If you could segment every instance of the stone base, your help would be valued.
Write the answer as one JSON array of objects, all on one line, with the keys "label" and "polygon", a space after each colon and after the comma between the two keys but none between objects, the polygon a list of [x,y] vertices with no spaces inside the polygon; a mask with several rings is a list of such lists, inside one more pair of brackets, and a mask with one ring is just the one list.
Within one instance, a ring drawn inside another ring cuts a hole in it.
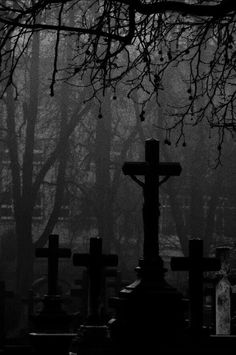
[{"label": "stone base", "polygon": [[72,353],[80,355],[105,355],[112,354],[113,352],[111,347],[111,343],[109,335],[109,328],[105,325],[90,325],[85,324],[80,326],[77,336],[74,340],[71,349]]},{"label": "stone base", "polygon": [[64,355],[68,355],[72,341],[72,339],[78,334],[72,333],[31,333],[29,334],[30,340],[30,342],[34,352],[36,355],[49,354]]},{"label": "stone base", "polygon": [[138,278],[135,282],[121,290],[119,297],[111,299],[111,306],[116,308],[116,317],[109,322],[109,326],[111,334],[112,341],[121,346],[130,346],[139,349],[141,348],[146,349],[147,344],[156,348],[164,348],[167,344],[171,344],[175,347],[180,346],[184,343],[185,339],[186,326],[184,318],[184,304],[182,295],[174,288],[167,284],[164,278],[164,272],[160,268],[160,261],[157,264],[145,266],[141,260],[138,270]]},{"label": "stone base", "polygon": [[44,301],[44,305],[42,311],[38,315],[34,315],[30,317],[32,325],[32,332],[53,333],[66,333],[69,331],[70,327],[73,317],[73,315],[68,315],[62,308],[62,300],[60,296],[54,295],[56,296],[45,296]]},{"label": "stone base", "polygon": [[107,326],[105,325],[81,325],[79,329],[79,336],[82,342],[89,342],[91,341],[97,343],[103,343],[107,341],[109,337],[109,330]]}]

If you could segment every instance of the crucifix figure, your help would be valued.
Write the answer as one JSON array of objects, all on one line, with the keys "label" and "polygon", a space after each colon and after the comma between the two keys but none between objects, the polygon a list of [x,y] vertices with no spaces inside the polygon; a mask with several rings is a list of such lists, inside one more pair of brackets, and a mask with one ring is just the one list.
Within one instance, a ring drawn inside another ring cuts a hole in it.
[{"label": "crucifix figure", "polygon": [[35,256],[38,257],[44,257],[48,258],[48,296],[58,295],[58,264],[59,258],[70,258],[71,256],[71,250],[67,248],[59,248],[59,236],[57,235],[50,235],[49,238],[49,243],[48,248],[37,248],[35,251]]},{"label": "crucifix figure", "polygon": [[[111,306],[117,309],[115,318],[109,322],[110,332],[115,341],[123,347],[127,343],[131,348],[133,352],[139,352],[141,343],[145,350],[148,343],[150,347],[158,345],[158,349],[165,348],[170,339],[172,344],[177,344],[184,328],[183,303],[181,294],[167,283],[164,277],[165,270],[163,266],[163,262],[159,252],[159,186],[172,176],[179,176],[181,172],[181,167],[179,163],[170,163],[160,162],[159,151],[159,141],[154,139],[149,139],[145,141],[145,162],[125,162],[122,168],[124,174],[129,176],[142,188],[144,197],[143,210],[144,239],[143,250],[143,257],[139,261],[139,265],[136,269],[137,273],[137,279],[132,283],[124,287],[119,293],[119,297],[113,297]],[[143,180],[139,180],[139,176],[143,176]],[[139,348],[134,349],[137,343]]]},{"label": "crucifix figure", "polygon": [[[145,141],[145,162],[125,162],[122,169],[124,174],[129,176],[143,188],[144,201],[143,206],[144,243],[143,248],[143,263],[144,267],[150,265],[150,266],[159,262],[159,268],[162,268],[162,261],[159,255],[159,242],[158,238],[159,222],[158,224],[159,216],[159,186],[171,176],[179,176],[181,172],[181,167],[179,163],[168,163],[159,161],[159,141],[154,139],[149,139]],[[144,182],[138,179],[137,176],[144,176]],[[163,180],[159,181],[160,176],[164,176]]]},{"label": "crucifix figure", "polygon": [[104,273],[104,269],[109,266],[114,268],[118,263],[118,259],[117,255],[109,254],[111,255],[106,255],[102,254],[102,239],[97,237],[93,238],[90,238],[90,248],[89,253],[83,254],[73,254],[73,264],[76,266],[83,266],[88,268],[89,283],[88,302],[88,322],[93,323],[99,323],[101,319],[99,310],[100,306],[100,302]]},{"label": "crucifix figure", "polygon": [[215,258],[209,258],[203,257],[203,240],[199,239],[190,239],[189,242],[189,257],[173,257],[171,260],[171,269],[176,270],[189,271],[189,288],[190,310],[190,325],[191,329],[196,335],[201,333],[203,325],[203,271],[215,271],[221,269],[221,263],[219,259]]}]

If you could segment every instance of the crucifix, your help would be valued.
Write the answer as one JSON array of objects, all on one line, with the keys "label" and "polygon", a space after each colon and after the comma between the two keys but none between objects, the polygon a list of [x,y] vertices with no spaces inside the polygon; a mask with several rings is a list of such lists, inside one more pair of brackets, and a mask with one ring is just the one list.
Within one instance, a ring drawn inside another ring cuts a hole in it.
[{"label": "crucifix", "polygon": [[199,239],[190,239],[189,242],[189,257],[173,257],[171,260],[171,269],[176,270],[189,271],[189,288],[190,310],[190,326],[192,331],[197,334],[201,333],[203,324],[203,271],[215,271],[221,269],[221,261],[216,258],[211,258],[203,257],[203,240]]},{"label": "crucifix", "polygon": [[88,302],[88,321],[92,323],[96,323],[100,321],[100,314],[99,310],[102,288],[104,273],[104,269],[109,266],[114,268],[118,263],[118,259],[117,255],[111,254],[106,255],[102,254],[102,239],[98,237],[90,238],[90,246],[89,253],[79,253],[73,255],[73,264],[76,266],[83,266],[88,268],[89,283]]},{"label": "crucifix", "polygon": [[59,258],[70,258],[71,256],[71,250],[67,248],[59,248],[59,236],[57,235],[50,235],[49,237],[49,241],[48,248],[37,248],[35,251],[35,256],[38,257],[43,257],[48,258],[48,296],[58,295],[58,264]]},{"label": "crucifix", "polygon": [[[144,196],[143,211],[144,238],[143,251],[143,265],[149,265],[156,264],[158,258],[160,262],[159,249],[159,242],[158,238],[159,226],[158,219],[159,221],[159,186],[172,176],[179,176],[181,172],[181,167],[179,163],[165,162],[159,162],[159,141],[154,139],[149,139],[145,141],[145,162],[125,162],[122,168],[124,174],[130,176],[136,183],[142,187]],[[144,182],[138,179],[137,176],[144,176]],[[163,180],[159,181],[160,176],[164,176]]]}]

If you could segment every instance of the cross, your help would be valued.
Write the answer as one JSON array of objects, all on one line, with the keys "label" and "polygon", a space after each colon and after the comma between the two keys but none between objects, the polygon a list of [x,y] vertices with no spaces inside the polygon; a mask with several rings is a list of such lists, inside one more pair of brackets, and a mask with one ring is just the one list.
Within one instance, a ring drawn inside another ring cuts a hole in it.
[{"label": "cross", "polygon": [[[168,163],[159,161],[159,141],[154,139],[149,139],[145,141],[145,162],[125,162],[122,168],[124,174],[129,176],[143,188],[144,197],[143,210],[144,237],[143,256],[144,263],[148,264],[156,261],[159,256],[159,245],[158,236],[159,222],[158,224],[159,216],[159,186],[171,176],[179,176],[181,172],[181,167],[179,163],[174,163],[170,162]],[[144,176],[144,182],[140,181],[136,176]],[[165,178],[159,182],[159,176],[164,176]]]},{"label": "cross", "polygon": [[203,319],[203,271],[215,271],[221,269],[221,261],[216,258],[203,257],[203,240],[197,239],[190,239],[189,242],[189,257],[171,257],[171,269],[176,270],[189,271],[189,288],[190,310],[190,323],[191,329],[194,333],[198,334],[202,331]]},{"label": "cross", "polygon": [[102,283],[104,268],[108,266],[113,267],[117,266],[118,262],[118,256],[113,254],[107,255],[102,254],[102,239],[98,237],[90,238],[90,246],[89,253],[81,254],[73,254],[73,264],[76,266],[84,266],[88,268],[89,283],[88,306],[88,320],[92,322],[98,322],[100,318],[99,311],[100,300],[102,288]]},{"label": "cross", "polygon": [[59,258],[70,258],[71,256],[71,250],[67,248],[59,248],[59,236],[57,235],[50,235],[49,238],[49,243],[48,248],[37,248],[35,251],[35,256],[38,257],[44,257],[48,258],[48,295],[50,296],[59,294],[58,293],[57,287],[58,285],[58,264]]}]

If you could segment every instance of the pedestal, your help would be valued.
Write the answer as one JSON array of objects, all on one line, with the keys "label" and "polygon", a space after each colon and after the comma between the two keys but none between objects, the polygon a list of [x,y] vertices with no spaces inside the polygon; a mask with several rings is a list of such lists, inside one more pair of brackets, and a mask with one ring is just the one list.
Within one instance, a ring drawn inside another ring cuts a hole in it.
[{"label": "pedestal", "polygon": [[29,334],[30,338],[30,342],[34,352],[36,355],[49,354],[64,355],[68,355],[72,339],[77,335],[73,333],[33,333],[33,332]]},{"label": "pedestal", "polygon": [[79,355],[106,355],[114,354],[114,349],[111,348],[112,344],[110,339],[108,326],[104,325],[89,325],[85,324],[81,325],[78,331],[77,336],[74,340],[71,349],[72,353],[75,353]]},{"label": "pedestal", "polygon": [[38,315],[34,315],[30,317],[32,324],[32,330],[38,332],[66,332],[69,330],[71,321],[72,321],[72,316],[66,313],[62,308],[62,300],[61,296],[57,295],[45,295],[43,302],[44,303],[42,311]]},{"label": "pedestal", "polygon": [[117,310],[115,318],[109,322],[112,341],[121,346],[125,344],[130,347],[143,348],[154,346],[156,348],[162,348],[167,346],[176,347],[182,343],[185,329],[184,312],[184,304],[182,296],[176,289],[167,284],[164,278],[165,271],[163,268],[161,257],[154,263],[148,264],[141,260],[137,269],[137,279],[135,282],[121,290],[119,297],[111,300],[111,305]]},{"label": "pedestal", "polygon": [[70,324],[72,320],[72,316],[66,313],[62,308],[62,301],[61,296],[57,295],[47,295],[44,299],[44,305],[42,311],[37,315],[31,317],[32,324],[33,322],[32,330],[29,334],[30,343],[35,354],[38,355],[47,354],[68,355],[72,340],[78,334],[70,332]]}]

